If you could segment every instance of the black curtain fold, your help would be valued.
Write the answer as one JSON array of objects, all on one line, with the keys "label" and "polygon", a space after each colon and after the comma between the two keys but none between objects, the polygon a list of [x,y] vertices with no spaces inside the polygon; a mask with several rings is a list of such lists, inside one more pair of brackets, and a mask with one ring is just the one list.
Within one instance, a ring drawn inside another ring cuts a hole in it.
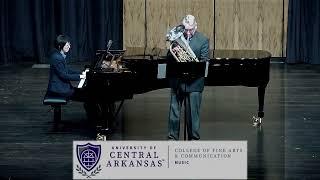
[{"label": "black curtain fold", "polygon": [[320,0],[289,0],[288,13],[288,25],[287,50],[287,54],[286,63],[301,63],[316,64],[320,64],[320,10]]},{"label": "black curtain fold", "polygon": [[0,64],[16,63],[22,61],[31,60],[37,63],[48,63],[48,55],[52,49],[55,37],[59,34],[65,34],[70,37],[72,46],[69,56],[72,61],[88,61],[93,60],[94,56],[95,50],[100,49],[104,49],[109,39],[114,40],[113,49],[122,49],[122,0],[0,0],[0,26]]},{"label": "black curtain fold", "polygon": [[1,44],[0,45],[0,62],[7,63],[11,61],[12,61],[11,49],[10,40],[8,36],[7,35],[9,25],[8,21],[9,7],[9,2],[7,1],[0,1],[0,15],[1,20],[0,23],[1,27],[0,34],[1,32],[0,40]]},{"label": "black curtain fold", "polygon": [[44,12],[47,8],[43,6],[43,1],[39,1],[38,3],[30,3],[30,8],[34,10],[31,13],[31,17],[33,17],[33,20],[29,23],[32,23],[33,27],[33,32],[29,32],[28,34],[33,34],[34,44],[34,52],[37,57],[39,60],[39,62],[45,62],[46,53],[47,49],[45,49],[45,37],[47,32],[44,23],[43,17],[46,17],[44,13]]}]

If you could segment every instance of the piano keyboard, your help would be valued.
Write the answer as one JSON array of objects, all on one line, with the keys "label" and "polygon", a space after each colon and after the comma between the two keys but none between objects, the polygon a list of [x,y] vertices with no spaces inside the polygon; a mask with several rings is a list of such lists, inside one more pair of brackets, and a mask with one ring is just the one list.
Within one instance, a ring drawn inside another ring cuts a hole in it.
[{"label": "piano keyboard", "polygon": [[[81,79],[78,85],[78,88],[82,88],[86,80],[86,78],[82,79]],[[87,69],[83,71],[82,74],[86,74],[89,70],[90,69]]]}]

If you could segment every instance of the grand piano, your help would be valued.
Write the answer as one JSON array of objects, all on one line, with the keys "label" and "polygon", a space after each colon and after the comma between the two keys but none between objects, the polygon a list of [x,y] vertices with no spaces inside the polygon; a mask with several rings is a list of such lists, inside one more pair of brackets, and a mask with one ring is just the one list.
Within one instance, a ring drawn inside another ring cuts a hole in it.
[{"label": "grand piano", "polygon": [[[102,122],[101,126],[105,129],[110,130],[110,122],[118,113],[125,99],[132,99],[135,94],[140,94],[163,88],[169,88],[169,79],[178,74],[187,75],[194,73],[201,73],[205,78],[205,86],[238,86],[257,87],[259,103],[257,117],[253,120],[254,125],[261,125],[264,114],[264,104],[265,90],[269,81],[270,61],[271,53],[261,50],[210,50],[210,59],[206,62],[175,62],[166,56],[168,50],[154,49],[139,49],[125,51],[121,50],[109,50],[109,52],[102,50],[96,51],[96,62],[91,66],[87,76],[85,86],[88,90],[92,100],[102,105]],[[104,62],[111,61],[118,58],[118,68],[114,69],[110,68],[102,68]],[[115,101],[121,102],[118,108],[115,108]]]}]

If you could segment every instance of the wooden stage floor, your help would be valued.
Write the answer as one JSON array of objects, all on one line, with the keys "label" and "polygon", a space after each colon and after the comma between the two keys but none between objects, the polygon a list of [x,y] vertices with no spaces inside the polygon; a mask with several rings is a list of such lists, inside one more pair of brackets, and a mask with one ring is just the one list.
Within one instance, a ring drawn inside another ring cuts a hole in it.
[{"label": "wooden stage floor", "polygon": [[[248,140],[248,179],[280,180],[287,179],[320,179],[320,66],[310,65],[289,65],[275,63],[271,64],[270,81],[266,90],[265,105],[265,116],[261,130],[252,126],[252,115],[256,114],[258,101],[257,96],[257,88],[239,87],[241,86],[220,87],[214,86],[206,87],[203,96],[201,114],[201,140]],[[13,180],[22,179],[35,180],[46,179],[72,179],[72,140],[94,140],[96,135],[93,127],[87,120],[82,104],[78,102],[72,102],[63,107],[61,130],[57,132],[52,132],[52,113],[48,111],[50,107],[42,105],[42,100],[47,86],[48,76],[48,69],[31,68],[31,64],[21,64],[12,66],[0,66],[0,179],[9,179]],[[117,120],[116,130],[109,139],[116,140],[166,140],[170,89],[162,89],[135,96],[132,100],[126,100]],[[74,64],[73,67],[81,70],[82,65]]]}]

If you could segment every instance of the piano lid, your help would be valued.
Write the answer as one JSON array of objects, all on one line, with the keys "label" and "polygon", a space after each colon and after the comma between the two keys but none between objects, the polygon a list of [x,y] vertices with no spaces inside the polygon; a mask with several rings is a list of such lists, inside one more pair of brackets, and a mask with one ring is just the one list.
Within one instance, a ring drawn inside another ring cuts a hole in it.
[{"label": "piano lid", "polygon": [[261,50],[210,50],[210,59],[219,60],[237,59],[242,60],[250,60],[250,59],[254,60],[270,58],[271,57],[271,53],[267,51]]},{"label": "piano lid", "polygon": [[127,48],[123,58],[125,60],[162,60],[166,59],[166,57],[168,50],[164,49],[156,48],[152,48],[134,47],[129,47],[131,48]]},{"label": "piano lid", "polygon": [[[219,50],[210,50],[209,55],[210,59],[219,60],[227,60],[231,59],[246,60],[251,60],[268,59],[271,57],[271,53],[267,51],[261,50],[225,50],[221,49]],[[127,49],[126,48],[124,55],[124,60],[162,60],[166,59],[166,56],[168,51],[167,49],[153,48],[132,47]]]}]

